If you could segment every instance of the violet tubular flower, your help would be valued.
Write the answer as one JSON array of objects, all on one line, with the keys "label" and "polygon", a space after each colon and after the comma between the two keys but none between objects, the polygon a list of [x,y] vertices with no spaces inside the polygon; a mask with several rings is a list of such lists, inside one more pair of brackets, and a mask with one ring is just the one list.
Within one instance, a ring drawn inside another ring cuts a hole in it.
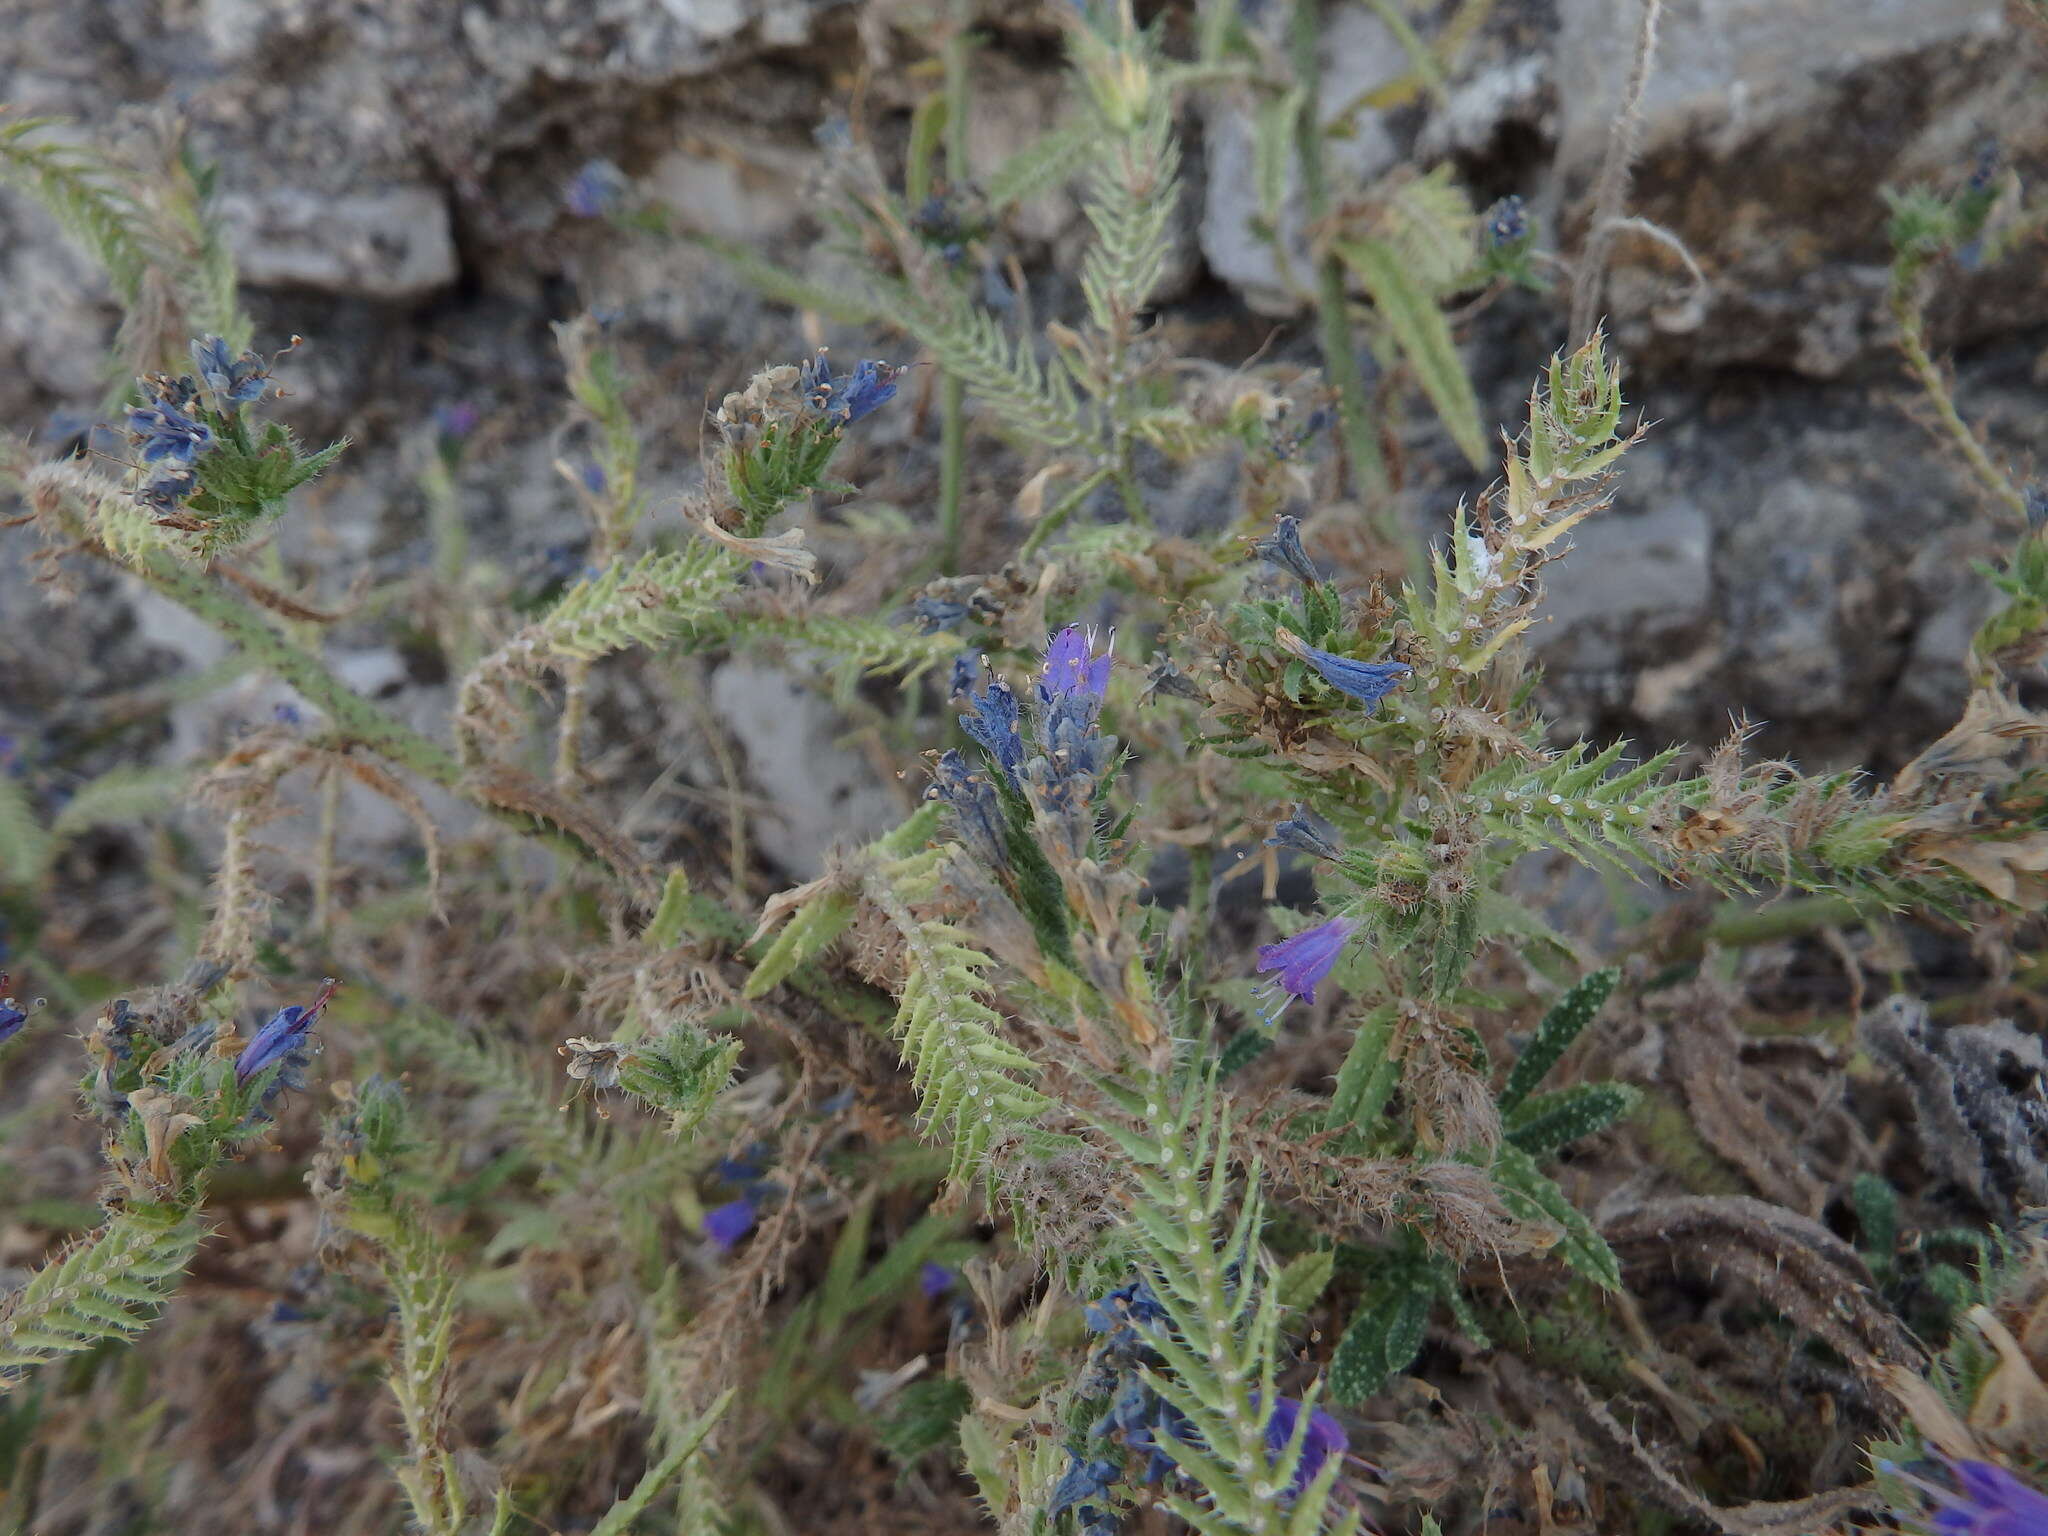
[{"label": "violet tubular flower", "polygon": [[1922,1529],[1948,1536],[2048,1536],[2048,1497],[2004,1468],[1988,1461],[1949,1458],[1946,1464],[1957,1485],[1953,1492],[1909,1475],[1890,1462],[1880,1463],[1880,1469],[1896,1476],[1923,1492],[1935,1507]]},{"label": "violet tubular flower", "polygon": [[1332,687],[1363,704],[1368,714],[1374,712],[1379,701],[1396,688],[1414,670],[1405,663],[1372,663],[1338,655],[1310,646],[1283,627],[1275,632],[1276,644],[1305,662]]},{"label": "violet tubular flower", "polygon": [[335,979],[326,979],[310,1004],[288,1006],[273,1016],[246,1045],[236,1060],[235,1071],[238,1086],[246,1085],[250,1079],[267,1068],[295,1054],[303,1044],[339,986]]},{"label": "violet tubular flower", "polygon": [[1070,624],[1057,632],[1048,643],[1038,685],[1040,703],[1049,707],[1056,701],[1078,698],[1091,699],[1098,708],[1105,695],[1111,673],[1113,639],[1100,656],[1094,654],[1092,633]]},{"label": "violet tubular flower", "polygon": [[[1313,1480],[1332,1457],[1342,1458],[1349,1450],[1347,1433],[1333,1416],[1319,1408],[1308,1408],[1308,1425],[1302,1433],[1301,1452],[1291,1480],[1290,1491],[1297,1495]],[[1269,1456],[1275,1460],[1284,1454],[1296,1434],[1305,1405],[1299,1399],[1278,1395],[1264,1431]]]},{"label": "violet tubular flower", "polygon": [[1273,944],[1261,946],[1257,952],[1257,971],[1278,973],[1264,988],[1268,993],[1283,992],[1313,1005],[1316,987],[1326,979],[1358,924],[1354,919],[1336,917]]},{"label": "violet tubular flower", "polygon": [[723,1252],[729,1253],[744,1236],[755,1227],[758,1213],[756,1203],[748,1198],[742,1197],[715,1207],[705,1213],[703,1227],[706,1237]]}]

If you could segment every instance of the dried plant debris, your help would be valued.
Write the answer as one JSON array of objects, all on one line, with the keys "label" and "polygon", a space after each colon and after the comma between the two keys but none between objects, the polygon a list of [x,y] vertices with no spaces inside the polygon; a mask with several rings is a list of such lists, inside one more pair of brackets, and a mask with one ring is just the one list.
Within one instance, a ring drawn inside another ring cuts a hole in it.
[{"label": "dried plant debris", "polygon": [[1937,1026],[1924,1003],[1896,995],[1862,1016],[1857,1033],[1868,1052],[1905,1091],[1913,1107],[1915,1129],[1930,1170],[1953,1183],[1981,1208],[2008,1224],[2025,1208],[2048,1205],[2048,1058],[2039,1039],[2002,1020],[1987,1024]]}]

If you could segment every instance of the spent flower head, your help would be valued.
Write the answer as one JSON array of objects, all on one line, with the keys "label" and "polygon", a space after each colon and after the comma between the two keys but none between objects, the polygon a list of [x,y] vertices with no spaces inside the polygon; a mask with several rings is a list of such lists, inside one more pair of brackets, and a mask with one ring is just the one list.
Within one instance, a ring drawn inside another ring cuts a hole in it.
[{"label": "spent flower head", "polygon": [[1301,542],[1299,519],[1283,515],[1278,520],[1273,532],[1253,543],[1252,551],[1260,559],[1287,571],[1308,585],[1319,585],[1324,578]]}]

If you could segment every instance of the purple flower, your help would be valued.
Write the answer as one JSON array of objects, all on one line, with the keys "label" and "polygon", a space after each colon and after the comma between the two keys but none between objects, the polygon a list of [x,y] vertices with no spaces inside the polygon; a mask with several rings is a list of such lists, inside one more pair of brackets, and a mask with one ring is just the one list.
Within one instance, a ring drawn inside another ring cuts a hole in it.
[{"label": "purple flower", "polygon": [[1333,687],[1364,704],[1368,713],[1372,713],[1380,700],[1414,670],[1404,663],[1369,663],[1338,655],[1309,646],[1283,627],[1276,631],[1275,638],[1280,647],[1304,661]]},{"label": "purple flower", "polygon": [[722,1251],[730,1252],[740,1239],[753,1229],[757,1218],[757,1207],[751,1199],[740,1198],[715,1207],[705,1214],[703,1225],[704,1234]]},{"label": "purple flower", "polygon": [[951,1289],[957,1278],[952,1270],[935,1262],[927,1261],[922,1266],[919,1279],[921,1293],[928,1299],[937,1299]]},{"label": "purple flower", "polygon": [[225,341],[217,336],[210,335],[192,343],[191,351],[202,379],[224,404],[238,405],[259,401],[270,387],[270,372],[260,357],[247,351],[231,358]]},{"label": "purple flower", "polygon": [[573,215],[580,218],[595,218],[604,215],[623,197],[628,185],[627,179],[617,166],[605,159],[594,159],[585,163],[573,176],[564,192],[564,204]]},{"label": "purple flower", "polygon": [[466,402],[455,402],[437,406],[434,411],[434,418],[438,434],[447,442],[459,442],[467,438],[479,424],[480,414],[475,406]]},{"label": "purple flower", "polygon": [[1916,1527],[1950,1536],[2048,1536],[2048,1497],[1996,1464],[1977,1460],[1944,1458],[1958,1488],[1952,1491],[1910,1475],[1891,1462],[1879,1462],[1879,1470],[1896,1477],[1924,1493],[1935,1506],[1931,1525]]},{"label": "purple flower", "polygon": [[1262,560],[1286,570],[1308,585],[1317,585],[1323,581],[1322,575],[1302,545],[1299,520],[1291,516],[1280,516],[1274,532],[1253,543],[1252,552]]},{"label": "purple flower", "polygon": [[1055,701],[1085,695],[1099,702],[1104,698],[1110,677],[1112,661],[1109,647],[1099,656],[1093,655],[1093,634],[1070,624],[1052,636],[1048,643],[1038,685],[1039,702],[1049,706]]},{"label": "purple flower", "polygon": [[604,469],[594,462],[587,462],[580,468],[579,477],[585,489],[594,495],[604,495],[608,487],[608,480]]},{"label": "purple flower", "polygon": [[[1291,1482],[1292,1492],[1300,1493],[1333,1455],[1342,1458],[1348,1451],[1348,1437],[1340,1422],[1320,1408],[1311,1408],[1302,1440],[1300,1457]],[[1265,1427],[1265,1437],[1270,1456],[1276,1460],[1284,1454],[1296,1434],[1304,1404],[1293,1397],[1278,1396]]]},{"label": "purple flower", "polygon": [[303,1042],[338,988],[338,981],[326,979],[310,1004],[288,1006],[273,1016],[248,1043],[238,1057],[235,1066],[237,1085],[243,1085],[261,1071],[294,1053]]},{"label": "purple flower", "polygon": [[1282,941],[1258,948],[1256,965],[1259,972],[1278,971],[1279,976],[1267,985],[1312,1004],[1316,987],[1328,976],[1344,946],[1359,924],[1353,919],[1336,917]]}]

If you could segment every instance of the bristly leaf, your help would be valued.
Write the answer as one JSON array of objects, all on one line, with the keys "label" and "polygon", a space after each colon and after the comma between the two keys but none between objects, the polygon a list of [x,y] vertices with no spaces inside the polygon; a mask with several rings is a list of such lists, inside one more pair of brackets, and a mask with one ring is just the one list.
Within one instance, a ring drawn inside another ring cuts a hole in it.
[{"label": "bristly leaf", "polygon": [[1335,248],[1369,291],[1378,311],[1454,441],[1475,468],[1484,468],[1491,462],[1477,397],[1457,350],[1448,322],[1430,294],[1417,283],[1390,245],[1374,238],[1339,241]]},{"label": "bristly leaf", "polygon": [[1371,1288],[1350,1322],[1332,1357],[1329,1377],[1333,1396],[1340,1402],[1356,1406],[1380,1390],[1389,1377],[1407,1368],[1421,1349],[1435,1292],[1424,1275],[1402,1266]]},{"label": "bristly leaf", "polygon": [[112,1217],[104,1227],[42,1267],[0,1310],[0,1395],[7,1393],[35,1366],[112,1341],[132,1339],[146,1330],[158,1310],[181,1280],[204,1232],[199,1222],[185,1212],[136,1207]]},{"label": "bristly leaf", "polygon": [[1541,1172],[1530,1156],[1512,1144],[1500,1145],[1491,1171],[1504,1204],[1519,1219],[1553,1223],[1563,1231],[1557,1251],[1574,1270],[1606,1291],[1621,1289],[1620,1263],[1606,1241],[1556,1184]]},{"label": "bristly leaf", "polygon": [[1565,993],[1546,1014],[1512,1069],[1497,1102],[1504,1112],[1513,1110],[1536,1088],[1599,1011],[1620,981],[1620,970],[1609,968],[1589,973]]},{"label": "bristly leaf", "polygon": [[1639,1092],[1628,1085],[1610,1082],[1582,1084],[1524,1101],[1506,1120],[1507,1141],[1533,1158],[1544,1159],[1572,1142],[1608,1128],[1632,1112],[1640,1100]]}]

